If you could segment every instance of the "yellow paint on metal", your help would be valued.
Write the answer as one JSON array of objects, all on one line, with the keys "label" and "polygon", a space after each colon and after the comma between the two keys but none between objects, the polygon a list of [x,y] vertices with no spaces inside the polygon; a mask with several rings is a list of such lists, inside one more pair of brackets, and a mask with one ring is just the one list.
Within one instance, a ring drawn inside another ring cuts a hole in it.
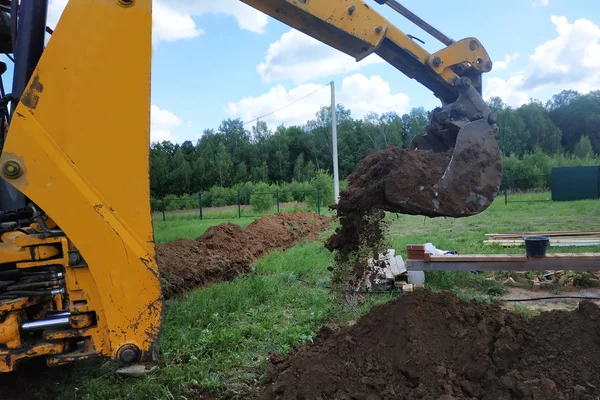
[{"label": "yellow paint on metal", "polygon": [[[0,161],[5,178],[44,210],[50,217],[46,223],[51,229],[58,227],[66,233],[66,238],[43,238],[38,235],[8,235],[0,246],[0,263],[16,263],[18,269],[52,265],[64,267],[68,304],[59,294],[43,306],[56,309],[68,308],[72,313],[94,313],[74,318],[74,329],[44,335],[44,339],[27,349],[12,351],[0,350],[0,373],[13,369],[17,361],[28,357],[49,356],[48,364],[56,365],[98,355],[116,357],[121,347],[133,345],[139,347],[145,360],[153,353],[161,325],[163,305],[154,248],[149,196],[150,85],[152,0],[73,0],[68,3],[14,115]],[[451,87],[457,76],[449,67],[458,63],[476,63],[476,70],[487,72],[489,57],[479,42],[473,39],[458,42],[432,55],[361,0],[241,0],[249,5],[359,60],[376,52],[407,75],[438,89],[439,81]],[[0,326],[0,342],[15,343],[14,319]],[[64,354],[66,340],[82,339],[86,345],[83,353]],[[85,262],[69,265],[69,250],[78,250]],[[8,314],[8,305],[2,304],[0,313]],[[440,66],[433,66],[433,57],[440,57]],[[31,228],[41,231],[41,227],[34,223]],[[11,302],[14,311],[18,302]]]},{"label": "yellow paint on metal", "polygon": [[[455,43],[433,54],[428,60],[431,67],[440,73],[446,69],[457,64],[468,63],[475,69],[482,72],[487,72],[491,71],[491,60],[489,55],[481,43],[476,38],[466,38]],[[435,66],[432,61],[435,57],[439,57],[441,62],[439,66]]]},{"label": "yellow paint on metal", "polygon": [[4,317],[0,325],[0,345],[6,346],[6,348],[11,349],[16,349],[20,347],[21,343],[19,331],[19,322],[18,313],[14,312]]},{"label": "yellow paint on metal", "polygon": [[3,354],[0,363],[0,373],[10,372],[14,370],[17,362],[31,358],[57,354],[59,354],[65,350],[65,346],[63,342],[50,343],[46,342],[41,342],[43,343],[36,344],[28,348],[22,352],[8,352],[7,354]]},{"label": "yellow paint on metal", "polygon": [[[295,0],[240,0],[245,3],[298,30],[347,54],[359,60],[374,52],[384,38],[386,30],[389,24],[387,20],[361,0],[343,0],[309,1],[303,2]],[[354,7],[354,11],[350,11]]]},{"label": "yellow paint on metal", "polygon": [[60,253],[60,249],[55,246],[49,245],[43,245],[31,247],[32,248],[18,246],[16,243],[19,237],[28,236],[21,232],[7,232],[1,236],[0,249],[0,259],[2,263],[9,263],[36,260],[46,260],[58,256]]},{"label": "yellow paint on metal", "polygon": [[[86,261],[87,267],[77,269],[67,268],[67,285],[74,299],[86,299],[86,309],[96,312],[98,319],[96,327],[88,330],[97,353],[106,356],[115,356],[120,346],[130,342],[139,347],[147,358],[151,353],[159,332],[163,306],[154,249],[149,197],[149,168],[151,33],[151,0],[136,0],[133,6],[124,6],[117,0],[76,0],[68,3],[29,84],[12,120],[0,165],[16,159],[22,167],[22,176],[8,181],[40,206],[64,232]],[[11,355],[9,366],[0,364],[0,370],[6,369],[23,354]],[[37,355],[50,353],[38,350]],[[51,346],[41,342],[38,346]]]}]

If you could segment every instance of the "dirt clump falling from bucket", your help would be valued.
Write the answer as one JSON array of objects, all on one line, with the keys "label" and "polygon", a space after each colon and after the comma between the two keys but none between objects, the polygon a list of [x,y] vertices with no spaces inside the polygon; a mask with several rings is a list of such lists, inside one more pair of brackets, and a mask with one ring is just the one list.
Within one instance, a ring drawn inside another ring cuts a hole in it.
[{"label": "dirt clump falling from bucket", "polygon": [[336,211],[340,225],[326,243],[326,248],[336,253],[335,258],[336,264],[332,280],[337,292],[356,287],[362,279],[368,257],[376,257],[382,249],[386,228],[383,211],[410,213],[386,201],[386,191],[393,187],[394,193],[404,193],[406,198],[421,201],[434,198],[436,189],[432,187],[439,181],[450,161],[451,153],[435,153],[430,151],[410,150],[394,147],[390,147],[371,154],[365,158],[348,178],[348,188],[340,193],[340,199],[337,205],[331,207]]}]

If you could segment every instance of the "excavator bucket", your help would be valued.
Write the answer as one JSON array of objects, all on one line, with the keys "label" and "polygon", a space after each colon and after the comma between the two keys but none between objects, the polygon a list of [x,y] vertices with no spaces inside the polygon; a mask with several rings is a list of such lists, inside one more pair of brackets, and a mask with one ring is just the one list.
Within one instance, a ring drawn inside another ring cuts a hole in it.
[{"label": "excavator bucket", "polygon": [[[493,201],[499,191],[503,174],[501,152],[495,137],[498,131],[493,114],[468,79],[457,82],[460,95],[456,102],[435,111],[427,132],[414,138],[408,149],[415,151],[431,151],[437,153],[452,154],[448,157],[427,157],[428,160],[435,160],[435,164],[422,171],[423,178],[430,175],[428,171],[443,171],[440,179],[434,182],[423,179],[423,183],[416,189],[419,193],[400,190],[397,182],[387,182],[385,186],[385,195],[389,211],[434,217],[444,216],[457,218],[475,215],[485,210]],[[398,179],[394,176],[389,179]]]}]

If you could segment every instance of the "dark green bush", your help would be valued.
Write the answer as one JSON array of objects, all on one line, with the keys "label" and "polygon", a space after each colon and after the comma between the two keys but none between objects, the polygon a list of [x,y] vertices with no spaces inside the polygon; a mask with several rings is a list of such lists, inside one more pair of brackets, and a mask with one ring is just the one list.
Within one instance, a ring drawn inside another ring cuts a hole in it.
[{"label": "dark green bush", "polygon": [[255,185],[250,198],[250,203],[252,207],[255,212],[263,212],[275,205],[275,199],[272,191],[269,185],[262,182],[260,182]]}]

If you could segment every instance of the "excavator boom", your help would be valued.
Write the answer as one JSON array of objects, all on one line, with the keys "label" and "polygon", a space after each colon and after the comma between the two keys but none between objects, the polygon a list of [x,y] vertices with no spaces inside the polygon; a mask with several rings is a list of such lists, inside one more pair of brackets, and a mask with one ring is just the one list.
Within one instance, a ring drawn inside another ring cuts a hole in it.
[{"label": "excavator boom", "polygon": [[[302,0],[241,0],[247,4],[312,37],[351,56],[359,61],[375,53],[407,76],[416,80],[429,89],[441,102],[441,106],[433,111],[433,117],[426,132],[415,137],[410,144],[411,149],[428,150],[439,152],[452,151],[452,157],[442,178],[432,189],[442,189],[453,198],[463,198],[463,202],[445,201],[439,198],[427,199],[392,190],[396,186],[393,181],[386,185],[387,210],[400,213],[432,216],[464,217],[480,213],[490,205],[498,192],[502,178],[501,153],[495,138],[498,132],[494,116],[482,96],[482,74],[492,70],[493,64],[483,45],[475,37],[454,41],[427,23],[395,0],[375,0],[381,4],[386,4],[416,24],[444,44],[444,48],[435,53],[431,54],[362,0],[330,0],[326,1]],[[464,184],[465,177],[469,177],[469,185]],[[441,168],[431,164],[430,169]]]},{"label": "excavator boom", "polygon": [[[14,55],[13,93],[5,93],[1,84],[0,123],[7,132],[0,147],[0,372],[12,371],[25,360],[42,356],[53,366],[94,357],[108,357],[127,365],[155,357],[164,308],[155,256],[149,192],[150,95],[152,40],[152,0],[69,0],[53,33],[46,26],[47,0],[0,0],[0,51]],[[243,0],[247,4],[359,60],[376,53],[401,72],[425,85],[441,102],[426,133],[415,138],[410,147],[435,151],[454,151],[455,156],[439,185],[451,188],[458,172],[468,173],[468,165],[485,166],[480,180],[490,189],[499,183],[493,116],[481,98],[481,75],[491,69],[491,59],[477,39],[469,38],[455,42],[407,13],[410,18],[445,42],[446,47],[432,55],[361,0]],[[466,216],[482,211],[492,199],[482,199],[476,183],[464,197],[466,206],[459,209],[443,204],[415,204],[389,193],[390,210],[438,215]],[[471,145],[480,143],[493,151],[473,154]],[[403,12],[396,1],[379,1]],[[53,34],[44,48],[45,32]],[[0,64],[0,74],[7,67]]]},{"label": "excavator boom", "polygon": [[[457,77],[469,77],[476,89],[481,89],[481,74],[491,71],[493,64],[483,45],[476,38],[468,38],[455,42],[430,26],[403,7],[401,9],[415,21],[421,21],[420,25],[446,42],[446,47],[438,52],[431,54],[362,0],[297,1],[293,0],[241,0],[245,3],[298,30],[360,61],[371,54],[376,54],[407,76],[420,82],[445,104],[452,103],[457,100],[459,93],[453,84]],[[389,3],[399,10],[400,4],[394,1]],[[387,2],[378,0],[382,4]]]}]

